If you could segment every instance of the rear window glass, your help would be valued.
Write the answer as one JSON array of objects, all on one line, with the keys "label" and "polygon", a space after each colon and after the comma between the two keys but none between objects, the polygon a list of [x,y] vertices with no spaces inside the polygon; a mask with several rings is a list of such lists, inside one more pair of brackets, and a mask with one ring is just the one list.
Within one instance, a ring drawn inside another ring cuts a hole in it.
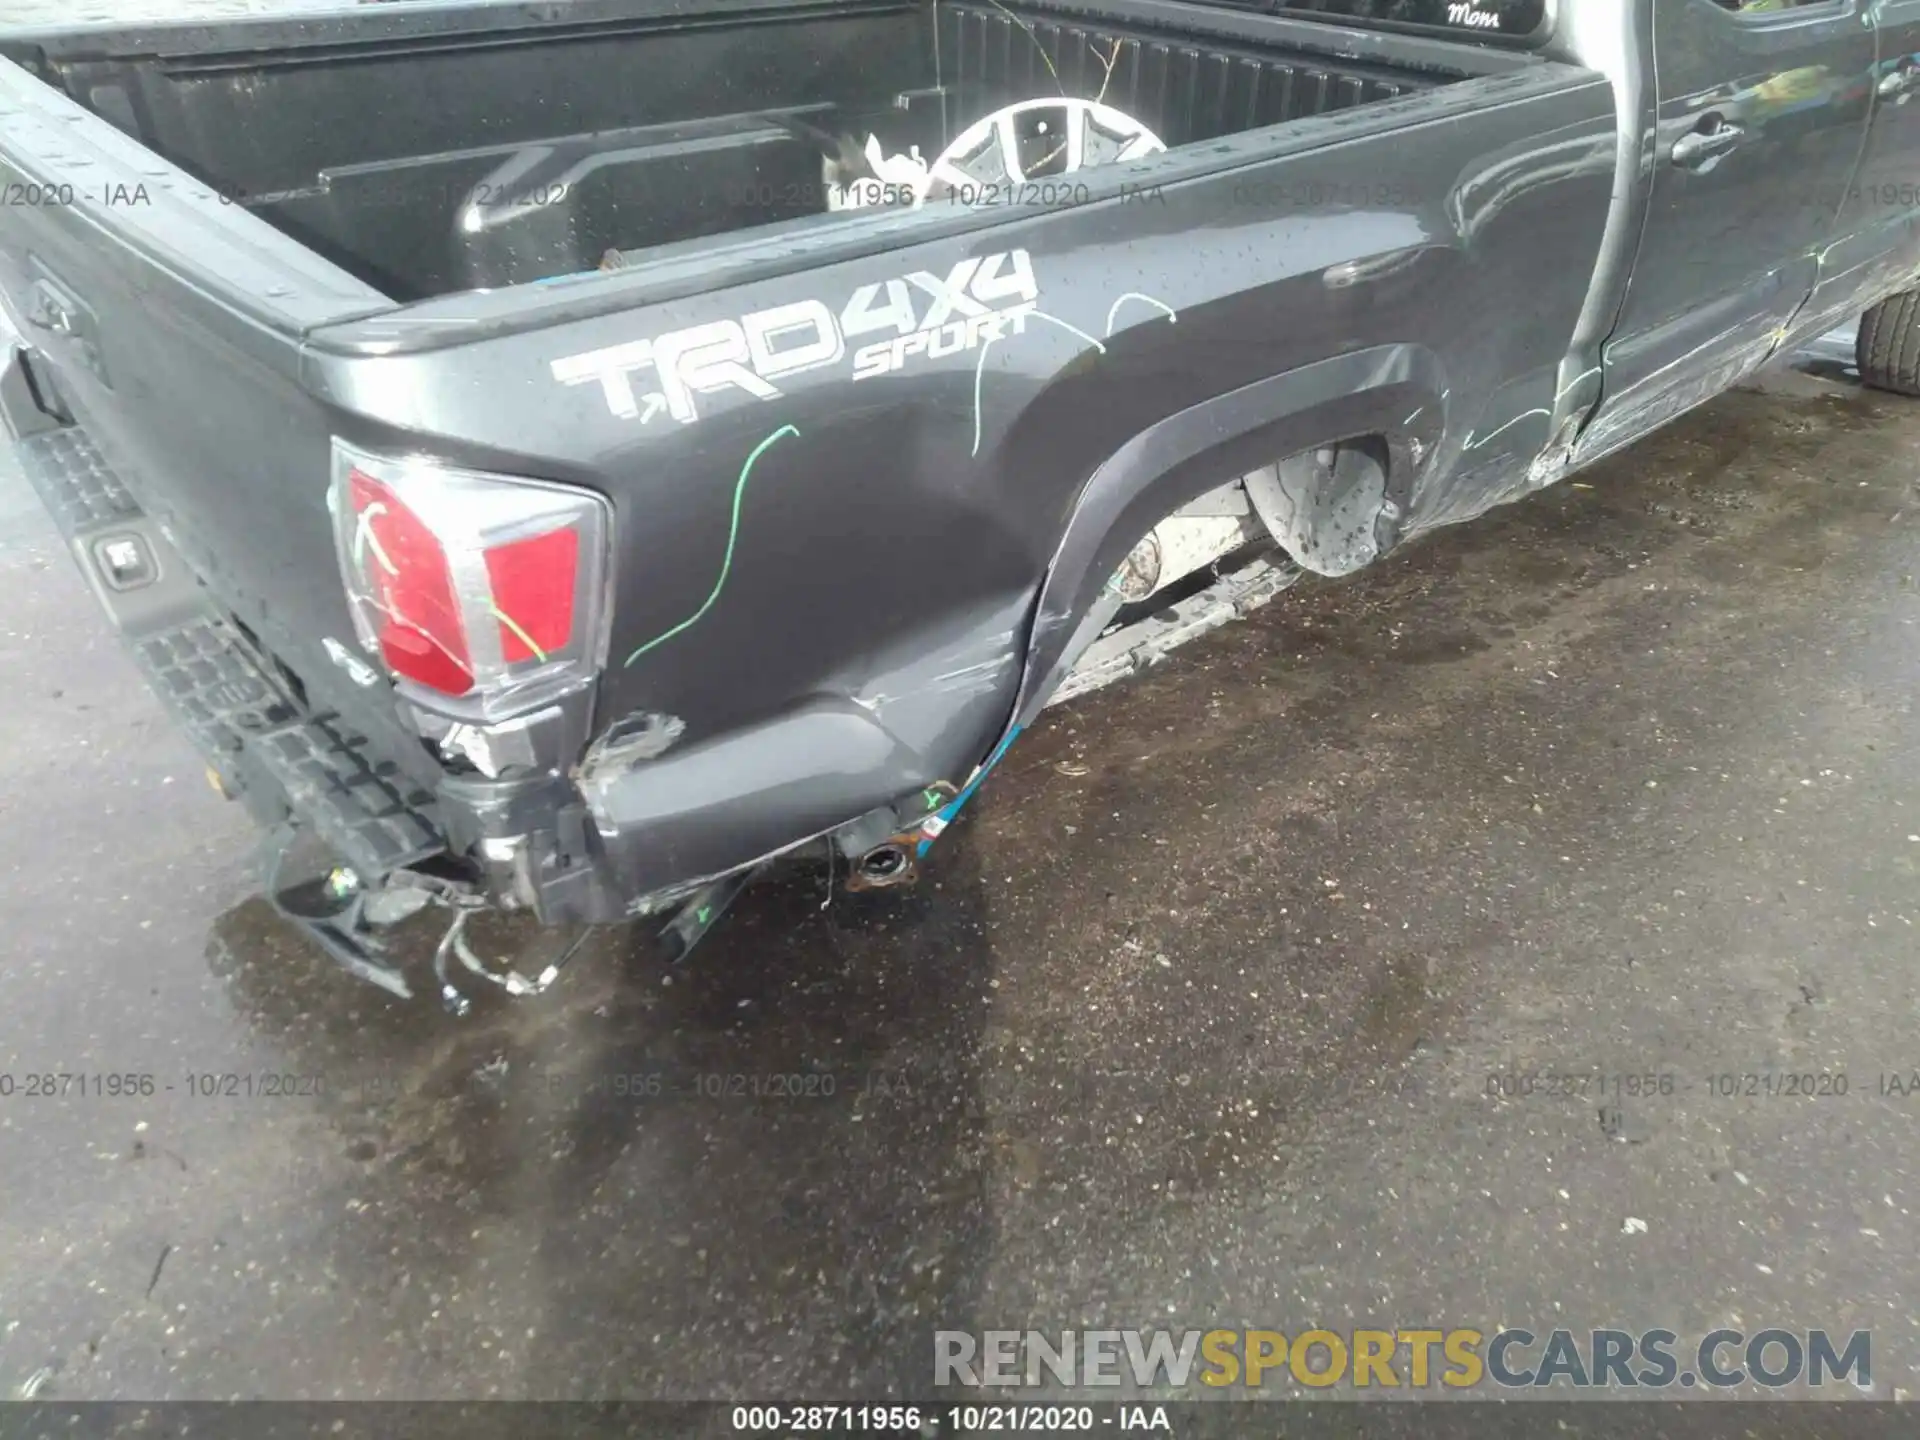
[{"label": "rear window glass", "polygon": [[1286,13],[1489,35],[1528,36],[1538,30],[1544,19],[1546,0],[1280,0],[1272,7]]}]

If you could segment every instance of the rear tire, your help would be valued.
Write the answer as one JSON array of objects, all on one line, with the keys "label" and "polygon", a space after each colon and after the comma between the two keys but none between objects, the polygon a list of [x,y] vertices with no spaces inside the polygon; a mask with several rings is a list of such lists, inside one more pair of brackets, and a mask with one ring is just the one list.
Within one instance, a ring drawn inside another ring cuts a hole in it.
[{"label": "rear tire", "polygon": [[1865,385],[1908,396],[1920,397],[1920,290],[1910,290],[1887,298],[1867,311],[1859,323],[1856,345],[1857,368]]}]

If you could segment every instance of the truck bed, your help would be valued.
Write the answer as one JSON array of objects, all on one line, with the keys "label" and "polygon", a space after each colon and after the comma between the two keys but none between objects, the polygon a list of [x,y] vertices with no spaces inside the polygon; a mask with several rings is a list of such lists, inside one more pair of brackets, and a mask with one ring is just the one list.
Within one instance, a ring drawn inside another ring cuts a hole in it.
[{"label": "truck bed", "polygon": [[[1441,67],[1352,58],[1352,34],[1321,25],[1233,18],[1248,38],[1200,39],[1153,24],[1067,16],[1030,6],[923,0],[908,4],[812,4],[696,12],[437,35],[375,24],[368,10],[357,37],[294,45],[263,32],[249,47],[208,50],[79,38],[43,49],[36,69],[88,108],[382,293],[401,301],[594,271],[608,256],[773,224],[845,224],[826,204],[822,138],[877,136],[887,152],[936,156],[965,126],[1012,102],[1062,95],[1101,100],[1147,125],[1171,148],[1401,96],[1464,76]],[[230,47],[254,27],[233,26]],[[1262,26],[1289,40],[1258,40]]]},{"label": "truck bed", "polygon": [[[677,0],[484,0],[366,6],[296,17],[0,36],[0,179],[27,199],[0,209],[0,299],[24,340],[0,368],[0,411],[58,512],[76,484],[111,475],[119,501],[68,535],[110,614],[180,703],[218,771],[272,822],[291,817],[371,882],[432,859],[479,897],[563,925],[658,913],[822,836],[860,864],[914,824],[943,824],[1055,685],[1141,534],[1262,466],[1352,438],[1393,490],[1365,490],[1377,544],[1498,500],[1552,437],[1567,376],[1592,370],[1579,333],[1630,151],[1607,76],[1549,53],[1163,0],[1096,0],[1074,10],[1021,0]],[[604,561],[604,576],[575,575],[582,647],[567,687],[501,704],[394,672],[359,628],[359,559],[343,551],[341,483],[361,465],[571,503],[599,517],[577,553]],[[1000,105],[1065,94],[1106,100],[1162,133],[1168,153],[1081,169],[1060,199],[827,211],[817,136],[871,131],[888,150],[939,145]],[[517,179],[553,191],[542,204],[488,206],[470,229],[475,187]],[[641,259],[598,274],[606,248]]]}]

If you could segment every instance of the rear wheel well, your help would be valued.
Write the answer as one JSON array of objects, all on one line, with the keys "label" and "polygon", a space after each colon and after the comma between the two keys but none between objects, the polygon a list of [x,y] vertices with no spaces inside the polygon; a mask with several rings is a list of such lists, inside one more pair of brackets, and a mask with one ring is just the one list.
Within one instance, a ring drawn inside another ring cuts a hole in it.
[{"label": "rear wheel well", "polygon": [[1433,352],[1415,345],[1391,345],[1356,351],[1253,382],[1163,418],[1135,434],[1098,465],[1079,492],[1053,553],[1033,609],[1019,695],[1003,737],[1033,718],[1078,656],[1106,628],[1117,602],[1112,583],[1134,546],[1163,519],[1266,466],[1316,447],[1348,446],[1372,468],[1384,448],[1383,496],[1371,527],[1380,553],[1394,541],[1411,489],[1443,437],[1448,412],[1446,379]]},{"label": "rear wheel well", "polygon": [[1195,499],[1170,509],[1139,533],[1110,583],[1124,601],[1120,622],[1204,584],[1204,571],[1240,549],[1275,543],[1301,568],[1330,576],[1350,573],[1377,558],[1393,542],[1392,525],[1403,509],[1393,495],[1393,454],[1386,437],[1372,432],[1315,445],[1225,481]]}]

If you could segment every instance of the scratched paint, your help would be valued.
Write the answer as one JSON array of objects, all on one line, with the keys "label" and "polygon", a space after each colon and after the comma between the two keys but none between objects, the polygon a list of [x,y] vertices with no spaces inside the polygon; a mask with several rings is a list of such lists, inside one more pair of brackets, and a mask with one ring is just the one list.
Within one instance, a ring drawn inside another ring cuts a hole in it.
[{"label": "scratched paint", "polygon": [[589,750],[581,765],[582,779],[591,784],[621,774],[636,764],[658,758],[681,739],[686,729],[685,722],[676,716],[652,712],[639,712],[614,723]]},{"label": "scratched paint", "polygon": [[[976,359],[973,392],[973,427],[971,455],[978,458],[982,441],[983,413],[982,394],[985,362],[994,343],[1002,337],[997,335],[987,339],[981,346]],[[1142,292],[1128,291],[1117,297],[1107,311],[1104,334],[1111,339],[1121,306],[1129,299],[1157,307],[1171,323],[1177,324],[1177,312],[1163,301]],[[1038,318],[1067,330],[1087,342],[1103,355],[1107,352],[1106,344],[1085,331],[1051,314],[1035,309],[1020,318]],[[1014,334],[1025,334],[1025,326],[1017,321]]]},{"label": "scratched paint", "polygon": [[745,490],[756,464],[764,453],[785,436],[799,437],[801,433],[793,424],[785,424],[771,433],[755,446],[742,466],[733,491],[731,514],[727,541],[720,568],[712,589],[701,605],[688,617],[661,634],[641,645],[630,654],[625,663],[628,668],[644,655],[683,633],[701,620],[718,600],[729,579],[736,545]]},{"label": "scratched paint", "polygon": [[1162,301],[1143,292],[1131,291],[1124,293],[1115,300],[1107,313],[1105,334],[1108,338],[1112,336],[1118,312],[1123,304],[1130,299],[1146,303],[1159,309],[1171,324],[1178,324],[1177,312]]},{"label": "scratched paint", "polygon": [[[992,347],[1001,337],[994,335],[982,344],[976,361],[973,392],[973,438],[971,454],[978,457],[982,435],[982,389],[985,361]],[[1102,354],[1106,352],[1106,345],[1100,340],[1066,321],[1034,308],[1016,320],[1015,335],[1027,333],[1022,320],[1029,318],[1041,319],[1068,331],[1086,341]]]}]

